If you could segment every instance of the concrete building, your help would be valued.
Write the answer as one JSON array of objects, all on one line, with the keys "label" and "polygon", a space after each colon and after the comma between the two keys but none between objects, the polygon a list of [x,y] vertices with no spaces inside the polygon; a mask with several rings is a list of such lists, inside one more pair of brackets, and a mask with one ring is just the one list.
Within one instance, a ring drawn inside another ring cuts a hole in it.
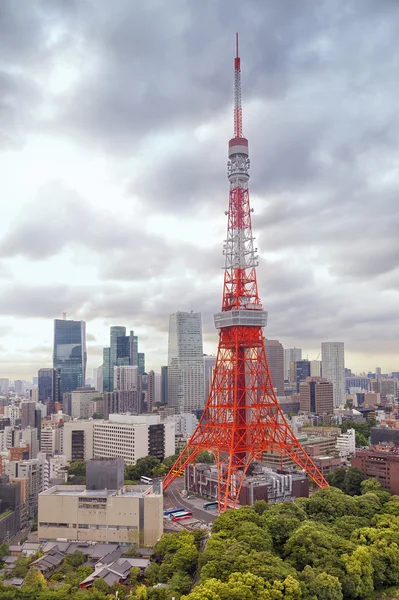
[{"label": "concrete building", "polygon": [[302,360],[302,349],[293,347],[293,348],[284,349],[284,381],[291,381],[290,377],[290,373],[291,363]]},{"label": "concrete building", "polygon": [[0,544],[8,542],[20,531],[21,525],[21,484],[18,482],[10,482],[9,477],[5,475],[0,475]]},{"label": "concrete building", "polygon": [[393,427],[391,426],[384,425],[377,427],[371,427],[371,437],[370,441],[372,446],[383,444],[391,444],[399,447],[399,421],[397,421],[398,426]]},{"label": "concrete building", "polygon": [[35,427],[35,418],[36,402],[31,400],[27,401],[21,401],[21,407],[22,427],[23,429],[27,427]]},{"label": "concrete building", "polygon": [[116,391],[108,393],[106,392],[102,393],[103,405],[103,410],[104,418],[107,419],[110,414],[122,414],[126,413],[139,414],[142,412],[141,408],[141,394],[140,390],[130,390],[128,391]]},{"label": "concrete building", "polygon": [[336,441],[336,449],[341,457],[345,457],[354,456],[356,452],[355,429],[348,429],[346,433],[339,435]]},{"label": "concrete building", "polygon": [[204,408],[204,374],[203,351],[201,313],[178,312],[170,315],[168,347],[168,404],[176,409],[176,412],[189,412]]},{"label": "concrete building", "polygon": [[44,461],[38,458],[21,461],[9,461],[6,467],[6,473],[9,477],[11,481],[23,479],[27,480],[27,492],[26,503],[29,517],[33,518],[37,515],[38,499],[38,494],[44,490]]},{"label": "concrete building", "polygon": [[96,387],[97,391],[102,393],[104,391],[103,388],[103,365],[101,365],[97,368]]},{"label": "concrete building", "polygon": [[61,452],[61,429],[55,424],[51,423],[44,423],[42,426],[41,435],[41,439],[40,450],[46,454],[53,455]]},{"label": "concrete building", "polygon": [[322,368],[323,378],[324,378],[333,383],[334,403],[334,407],[337,408],[345,404],[346,385],[345,376],[345,367],[344,342],[324,342],[321,344],[322,356]]},{"label": "concrete building", "polygon": [[310,363],[310,376],[313,377],[322,377],[322,364],[320,360],[311,360]]},{"label": "concrete building", "polygon": [[352,458],[351,465],[361,470],[366,477],[378,479],[382,486],[389,490],[392,494],[399,495],[399,453],[397,448],[384,448],[380,446],[359,450],[354,458]]},{"label": "concrete building", "polygon": [[88,411],[90,402],[95,398],[99,397],[99,393],[93,388],[81,388],[71,393],[71,414],[72,418],[76,418],[87,419],[89,416]]},{"label": "concrete building", "polygon": [[73,421],[65,423],[63,428],[62,451],[68,461],[85,460],[93,459],[93,427],[96,420],[89,420],[87,421]]},{"label": "concrete building", "polygon": [[114,366],[114,390],[126,391],[135,390],[139,390],[139,370],[138,366],[128,365],[123,366]]},{"label": "concrete building", "polygon": [[204,355],[203,359],[204,363],[204,404],[206,404],[211,389],[213,378],[214,371],[216,364],[216,356],[210,356]]},{"label": "concrete building", "polygon": [[94,421],[93,438],[93,454],[94,458],[113,457],[123,457],[125,464],[135,464],[138,459],[149,455],[157,457],[162,461],[167,456],[175,454],[175,425],[172,421],[162,423],[159,415],[138,415],[140,416],[117,414],[111,414],[108,421]]},{"label": "concrete building", "polygon": [[[67,541],[94,542],[117,542],[121,544],[135,544],[142,547],[153,547],[163,534],[163,497],[160,485],[123,486],[123,461],[106,461],[88,461],[86,477],[87,486],[55,486],[39,495],[38,536],[40,541],[63,539]],[[101,484],[104,488],[98,489]]]},{"label": "concrete building", "polygon": [[322,415],[332,415],[334,407],[333,384],[324,378],[314,378],[308,377],[305,382],[300,382],[300,409],[302,412]]},{"label": "concrete building", "polygon": [[7,396],[9,389],[9,379],[7,378],[0,378],[0,394]]},{"label": "concrete building", "polygon": [[28,427],[23,429],[21,433],[21,445],[29,445],[30,450],[29,453],[29,458],[36,458],[40,448],[39,444],[38,433],[38,429],[34,427]]},{"label": "concrete building", "polygon": [[284,396],[284,350],[282,344],[277,340],[271,340],[265,339],[265,347],[268,364],[273,386],[276,391],[277,396]]},{"label": "concrete building", "polygon": [[181,414],[171,416],[169,419],[174,422],[175,426],[175,434],[178,435],[191,436],[199,422],[197,417],[192,413],[179,413]]},{"label": "concrete building", "polygon": [[150,370],[147,375],[147,411],[151,413],[156,404],[161,402],[161,374],[156,373],[152,370]]},{"label": "concrete building", "polygon": [[166,366],[161,366],[161,403],[165,405],[169,404],[168,403],[168,367]]}]

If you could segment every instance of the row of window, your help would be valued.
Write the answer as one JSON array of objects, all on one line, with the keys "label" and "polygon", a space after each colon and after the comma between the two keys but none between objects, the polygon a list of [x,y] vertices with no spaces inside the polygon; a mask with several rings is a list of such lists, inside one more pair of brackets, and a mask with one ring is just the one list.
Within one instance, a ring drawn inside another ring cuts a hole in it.
[{"label": "row of window", "polygon": [[84,529],[101,530],[120,530],[118,531],[127,530],[137,530],[138,526],[133,525],[129,526],[113,525],[108,525],[86,524],[56,523],[40,522],[39,525],[41,527],[53,527],[62,528]]}]

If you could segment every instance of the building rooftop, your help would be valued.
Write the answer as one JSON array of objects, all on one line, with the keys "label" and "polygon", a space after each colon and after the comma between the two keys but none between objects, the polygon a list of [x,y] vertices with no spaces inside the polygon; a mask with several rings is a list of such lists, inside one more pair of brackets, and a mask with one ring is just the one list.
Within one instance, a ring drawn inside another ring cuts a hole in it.
[{"label": "building rooftop", "polygon": [[84,498],[96,498],[101,497],[105,498],[110,497],[124,497],[128,496],[133,497],[142,497],[151,495],[158,496],[158,493],[154,493],[152,485],[139,485],[125,486],[119,490],[104,489],[100,490],[87,490],[85,486],[71,485],[57,485],[52,487],[47,490],[40,493],[39,496],[78,496]]}]

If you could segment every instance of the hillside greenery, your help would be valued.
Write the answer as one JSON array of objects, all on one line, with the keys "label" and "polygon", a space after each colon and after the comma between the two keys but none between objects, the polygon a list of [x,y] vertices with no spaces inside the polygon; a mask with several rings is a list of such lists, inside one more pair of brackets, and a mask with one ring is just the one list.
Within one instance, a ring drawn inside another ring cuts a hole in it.
[{"label": "hillside greenery", "polygon": [[[84,557],[77,553],[67,558],[48,580],[31,568],[29,559],[18,559],[15,570],[25,575],[25,582],[21,589],[0,585],[0,600],[111,600],[118,593],[118,599],[175,600],[373,600],[399,597],[399,496],[393,496],[383,489],[376,479],[360,481],[358,495],[350,495],[335,487],[326,488],[315,493],[308,499],[300,498],[295,501],[269,505],[263,501],[256,502],[254,506],[229,511],[215,519],[211,535],[201,531],[164,534],[154,549],[154,558],[143,580],[134,568],[126,585],[117,584],[109,588],[104,581],[97,581],[91,590],[79,590],[79,583],[91,572],[91,568],[84,565]],[[167,587],[152,587],[160,583]]]}]

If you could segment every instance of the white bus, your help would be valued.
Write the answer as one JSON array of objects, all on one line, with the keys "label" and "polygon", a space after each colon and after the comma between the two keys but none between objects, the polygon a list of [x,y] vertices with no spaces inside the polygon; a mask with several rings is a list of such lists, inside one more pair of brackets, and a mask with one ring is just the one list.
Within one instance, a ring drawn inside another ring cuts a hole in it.
[{"label": "white bus", "polygon": [[141,483],[147,484],[151,484],[153,483],[153,479],[148,477],[142,476],[140,479]]}]

